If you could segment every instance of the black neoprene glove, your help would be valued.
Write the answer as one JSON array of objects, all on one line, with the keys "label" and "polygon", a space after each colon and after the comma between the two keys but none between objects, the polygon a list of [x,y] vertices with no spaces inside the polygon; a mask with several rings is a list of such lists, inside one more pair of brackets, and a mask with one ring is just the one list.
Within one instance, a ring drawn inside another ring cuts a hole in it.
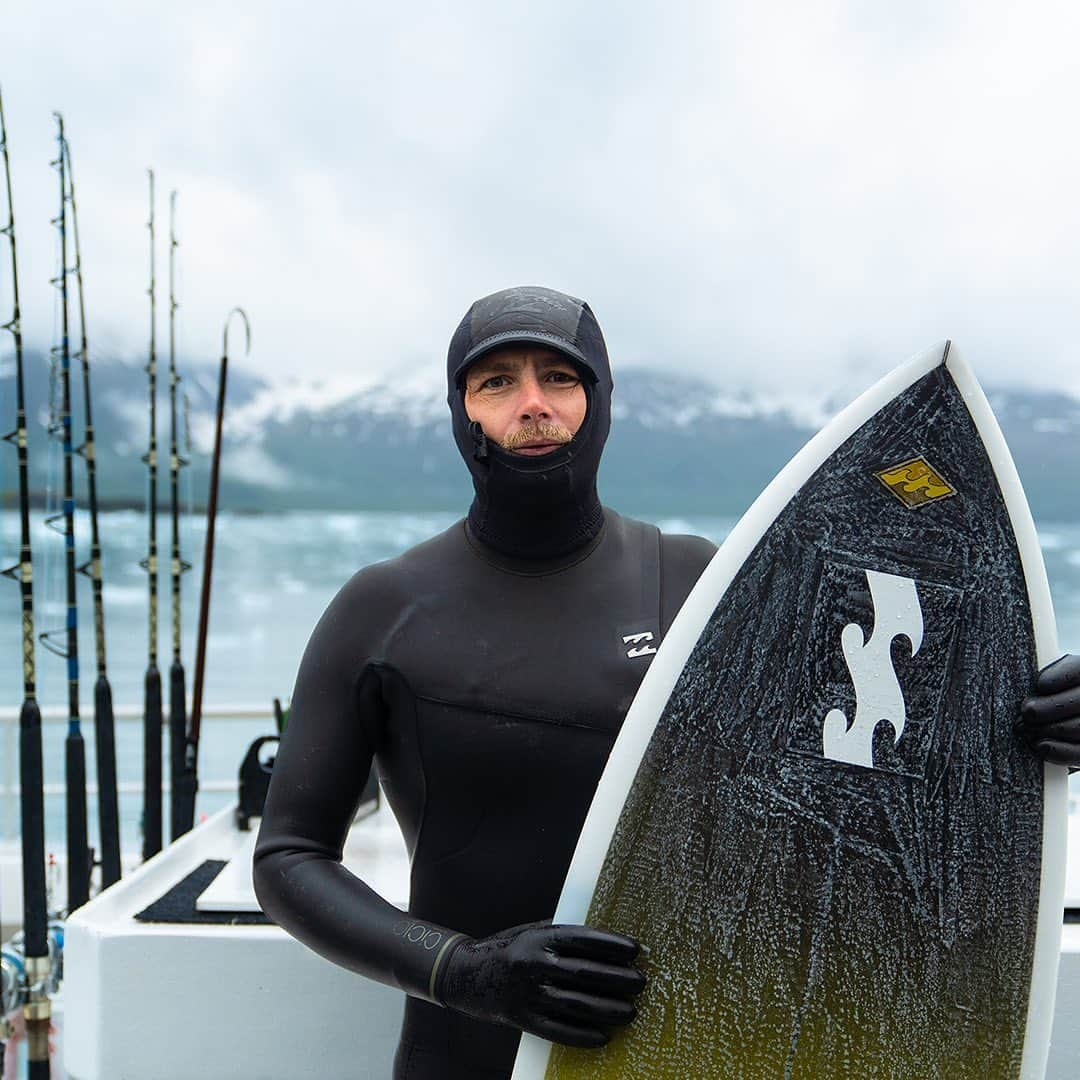
[{"label": "black neoprene glove", "polygon": [[608,1042],[612,1028],[628,1023],[637,1014],[631,1000],[644,988],[644,976],[631,965],[639,946],[629,937],[589,927],[557,925],[543,922],[514,927],[482,939],[464,938],[442,964],[435,995],[445,1005],[482,1020],[516,1027],[554,1042],[583,1047],[600,1047]]},{"label": "black neoprene glove", "polygon": [[1073,769],[1080,767],[1080,655],[1067,654],[1042,670],[1037,678],[1035,694],[1024,701],[1021,713],[1021,730],[1032,749],[1040,758],[1055,764],[1068,766]]}]

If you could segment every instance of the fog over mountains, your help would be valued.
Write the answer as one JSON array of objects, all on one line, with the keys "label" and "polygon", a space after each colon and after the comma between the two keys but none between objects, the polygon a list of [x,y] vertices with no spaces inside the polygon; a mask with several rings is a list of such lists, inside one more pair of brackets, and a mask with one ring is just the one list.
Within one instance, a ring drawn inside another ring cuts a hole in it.
[{"label": "fog over mountains", "polygon": [[[272,385],[235,366],[229,373],[221,507],[239,511],[306,509],[363,510],[465,510],[472,490],[452,440],[443,388],[434,381],[403,376],[352,387],[296,383]],[[617,373],[612,430],[600,475],[603,501],[626,512],[647,515],[691,513],[740,514],[805,440],[864,387],[853,387],[847,397],[785,399],[782,389],[769,398],[724,390],[699,378],[621,368]],[[1080,520],[1080,399],[1058,392],[991,388],[987,391],[1014,455],[1036,517],[1046,520]],[[148,393],[142,366],[100,361],[92,370],[100,497],[105,504],[141,506],[145,500]],[[185,367],[181,429],[191,432],[193,468],[186,471],[188,496],[197,507],[205,501],[216,392],[216,366]],[[33,352],[26,357],[33,489],[43,497],[57,445],[44,438],[49,414],[48,361]],[[162,367],[157,383],[159,476],[167,480],[169,423],[168,375]],[[14,425],[13,365],[0,369],[0,422],[6,432]],[[9,507],[17,485],[14,452],[0,457],[0,491]],[[82,439],[81,373],[73,382],[75,439]],[[168,485],[159,478],[159,499],[168,501]]]}]

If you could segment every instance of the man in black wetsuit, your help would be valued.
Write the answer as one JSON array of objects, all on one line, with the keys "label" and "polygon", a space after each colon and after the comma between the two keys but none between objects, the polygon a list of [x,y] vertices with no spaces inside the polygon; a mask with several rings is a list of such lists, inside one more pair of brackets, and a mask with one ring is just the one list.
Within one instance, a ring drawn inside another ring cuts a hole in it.
[{"label": "man in black wetsuit", "polygon": [[[594,928],[548,926],[593,792],[627,708],[659,642],[715,548],[701,538],[667,535],[600,506],[596,471],[609,427],[612,381],[602,334],[588,305],[551,289],[523,288],[496,293],[473,304],[450,343],[447,393],[457,445],[472,475],[476,495],[466,520],[399,557],[355,574],[332,602],[311,637],[296,682],[289,725],[278,754],[255,857],[256,892],[266,913],[311,948],[341,965],[399,988],[408,995],[394,1075],[399,1080],[501,1080],[509,1076],[521,1029],[573,1045],[600,1046],[615,1026],[629,1021],[642,980],[633,966],[636,944]],[[409,914],[394,908],[340,865],[343,841],[373,760],[412,857]],[[1080,657],[1049,667],[1025,711],[1028,739],[1042,756],[1065,764],[1080,764]]]}]

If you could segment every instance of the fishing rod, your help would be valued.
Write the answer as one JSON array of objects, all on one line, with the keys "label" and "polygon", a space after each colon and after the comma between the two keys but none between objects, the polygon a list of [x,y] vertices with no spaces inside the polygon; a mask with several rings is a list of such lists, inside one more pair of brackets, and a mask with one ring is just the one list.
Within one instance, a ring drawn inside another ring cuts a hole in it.
[{"label": "fishing rod", "polygon": [[[58,229],[60,242],[60,271],[51,283],[59,290],[61,311],[61,343],[52,350],[54,360],[59,359],[61,402],[59,422],[50,425],[50,434],[63,440],[63,500],[61,512],[46,518],[46,524],[65,537],[66,624],[63,630],[43,633],[39,638],[44,646],[67,661],[69,721],[65,746],[68,912],[73,912],[89,898],[90,858],[87,836],[87,810],[85,752],[79,713],[79,660],[78,655],[76,565],[74,531],[73,455],[71,401],[68,275],[67,209],[69,202],[66,167],[64,126],[62,115],[54,113],[58,126],[58,153],[53,165],[58,171],[60,198],[59,214],[52,222]],[[62,634],[63,644],[52,640]]]},{"label": "fishing rod", "polygon": [[229,347],[229,330],[233,315],[238,314],[243,321],[246,337],[246,353],[250,353],[251,343],[250,321],[243,309],[237,307],[228,312],[223,331],[223,354],[220,362],[216,417],[215,440],[212,459],[207,514],[207,529],[205,542],[196,657],[191,718],[186,742],[185,765],[180,792],[182,800],[179,810],[187,831],[194,823],[195,798],[198,787],[197,766],[207,641],[221,452]]},{"label": "fishing rod", "polygon": [[29,472],[24,370],[11,173],[2,101],[0,97],[0,155],[3,159],[9,220],[0,233],[7,238],[10,252],[13,296],[13,316],[0,327],[13,337],[16,369],[16,428],[3,438],[17,449],[20,521],[20,552],[18,565],[3,571],[4,576],[17,581],[21,591],[22,635],[23,701],[20,712],[20,793],[23,890],[23,944],[27,993],[23,1011],[27,1030],[29,1074],[35,1080],[47,1080],[49,1075],[48,1044],[51,1004],[45,988],[49,974],[48,921],[45,858],[42,731],[40,710],[36,698],[32,560],[29,503]]},{"label": "fishing rod", "polygon": [[175,840],[190,828],[182,813],[184,805],[180,795],[186,749],[186,678],[181,656],[181,576],[192,567],[181,558],[179,515],[179,472],[190,463],[178,453],[177,389],[181,380],[177,373],[175,359],[175,333],[176,313],[179,307],[175,293],[175,252],[179,245],[175,234],[175,215],[177,191],[170,193],[169,274],[169,383],[170,405],[170,473],[172,641],[172,661],[170,669],[169,690],[170,771],[171,779],[171,838]]},{"label": "fishing rod", "polygon": [[147,571],[149,580],[148,661],[144,684],[144,773],[143,858],[147,860],[162,849],[162,698],[161,679],[157,664],[158,576],[156,527],[157,479],[156,406],[156,301],[154,172],[148,169],[150,214],[148,224],[150,248],[150,280],[148,292],[150,303],[150,332],[148,364],[146,368],[149,384],[149,445],[147,454],[142,459],[148,468],[148,556],[139,565]]},{"label": "fishing rod", "polygon": [[89,358],[85,311],[85,301],[75,188],[69,143],[65,139],[64,152],[67,174],[74,253],[74,268],[78,305],[80,336],[79,358],[82,366],[85,427],[84,443],[74,451],[83,458],[86,468],[91,539],[89,560],[77,569],[91,580],[97,676],[94,691],[94,722],[101,852],[102,888],[107,887],[120,879],[121,873],[114,713],[111,687],[107,677],[101,551],[98,512],[94,426],[92,418]]}]

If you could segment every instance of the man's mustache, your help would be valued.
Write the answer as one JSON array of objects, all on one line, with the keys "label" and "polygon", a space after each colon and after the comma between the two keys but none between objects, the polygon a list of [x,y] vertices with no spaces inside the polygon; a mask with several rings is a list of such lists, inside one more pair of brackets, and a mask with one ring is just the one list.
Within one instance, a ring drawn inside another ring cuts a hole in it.
[{"label": "man's mustache", "polygon": [[504,450],[514,451],[530,442],[540,440],[564,444],[572,440],[573,434],[562,425],[540,422],[530,424],[515,432],[510,433],[504,437],[500,444]]}]

